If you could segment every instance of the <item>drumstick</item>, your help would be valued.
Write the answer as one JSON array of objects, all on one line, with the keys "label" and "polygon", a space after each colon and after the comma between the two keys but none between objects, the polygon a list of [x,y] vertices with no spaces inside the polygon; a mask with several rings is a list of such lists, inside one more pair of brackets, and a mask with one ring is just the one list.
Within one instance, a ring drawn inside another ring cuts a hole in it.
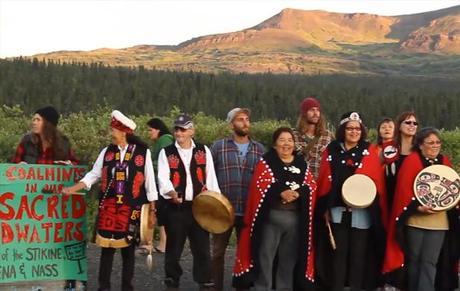
[{"label": "drumstick", "polygon": [[336,244],[335,239],[332,232],[330,224],[328,220],[326,220],[326,224],[328,228],[329,235],[329,239],[331,244],[332,249],[335,250],[336,248]]}]

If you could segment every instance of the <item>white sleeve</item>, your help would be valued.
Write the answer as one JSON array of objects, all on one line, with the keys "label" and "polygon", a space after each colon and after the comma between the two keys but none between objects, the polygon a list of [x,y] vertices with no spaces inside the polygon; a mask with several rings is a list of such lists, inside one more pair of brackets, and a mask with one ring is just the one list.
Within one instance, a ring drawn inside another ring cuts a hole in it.
[{"label": "white sleeve", "polygon": [[213,159],[211,152],[207,146],[203,146],[205,147],[206,155],[206,189],[220,193],[221,193],[220,189],[218,185],[218,181],[216,175],[214,166]]},{"label": "white sleeve", "polygon": [[155,181],[155,175],[151,156],[151,152],[148,148],[146,154],[146,161],[144,166],[145,180],[145,184],[146,194],[149,202],[150,201],[154,201],[158,200],[158,193]]},{"label": "white sleeve", "polygon": [[169,195],[165,194],[171,191],[175,190],[173,185],[171,181],[170,180],[170,171],[169,164],[167,160],[166,154],[164,149],[162,149],[159,154],[158,161],[158,179],[159,189],[160,195],[161,195],[166,199],[170,199]]},{"label": "white sleeve", "polygon": [[92,170],[85,175],[85,176],[79,181],[84,183],[86,187],[86,190],[90,190],[91,186],[99,181],[101,177],[103,162],[104,157],[107,150],[106,146],[100,153],[93,166]]}]

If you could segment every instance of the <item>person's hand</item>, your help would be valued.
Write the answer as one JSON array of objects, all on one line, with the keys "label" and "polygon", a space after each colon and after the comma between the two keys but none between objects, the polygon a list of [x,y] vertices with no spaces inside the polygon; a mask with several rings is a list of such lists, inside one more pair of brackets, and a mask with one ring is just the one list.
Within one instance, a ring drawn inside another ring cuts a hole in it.
[{"label": "person's hand", "polygon": [[282,201],[284,204],[293,202],[294,201],[299,198],[299,193],[295,191],[291,190],[286,190],[282,192],[281,191],[281,195]]},{"label": "person's hand", "polygon": [[422,205],[417,207],[417,211],[418,211],[425,214],[433,214],[437,212],[435,211],[434,211],[432,207],[424,205]]},{"label": "person's hand", "polygon": [[70,194],[76,191],[72,191],[72,187],[64,187],[63,189],[62,187],[61,193],[64,194]]},{"label": "person's hand", "polygon": [[55,164],[62,165],[72,165],[72,162],[69,160],[57,160],[52,162]]},{"label": "person's hand", "polygon": [[62,188],[61,193],[64,194],[84,194],[82,193],[77,192],[85,187],[85,185],[81,182],[77,182],[79,183],[72,185],[74,186],[66,187]]},{"label": "person's hand", "polygon": [[176,204],[181,204],[183,202],[183,198],[179,198],[178,195],[179,194],[175,191],[171,191],[167,194],[171,197],[172,202]]},{"label": "person's hand", "polygon": [[323,216],[325,220],[327,226],[330,222],[331,220],[331,218],[330,212],[328,209],[324,214],[324,216]]}]

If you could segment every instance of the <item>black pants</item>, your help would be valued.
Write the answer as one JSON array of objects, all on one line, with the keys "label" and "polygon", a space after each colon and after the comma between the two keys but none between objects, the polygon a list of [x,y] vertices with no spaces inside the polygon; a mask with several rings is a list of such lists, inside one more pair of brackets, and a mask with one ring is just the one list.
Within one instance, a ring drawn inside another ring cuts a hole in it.
[{"label": "black pants", "polygon": [[166,215],[165,228],[167,237],[165,257],[165,267],[166,283],[179,284],[180,278],[182,274],[182,269],[179,262],[181,257],[186,239],[188,238],[190,243],[190,247],[193,257],[193,280],[199,284],[204,283],[211,282],[210,253],[210,244],[209,233],[200,227],[192,216],[191,203],[178,206],[170,204]]},{"label": "black pants", "polygon": [[334,291],[338,290],[342,291],[347,281],[351,290],[362,290],[364,281],[364,276],[366,268],[366,256],[370,231],[366,229],[351,228],[351,212],[343,212],[342,221],[340,224],[333,223],[331,224],[337,247],[334,252],[332,265],[333,271],[332,282],[333,286],[332,290]]},{"label": "black pants", "polygon": [[[224,277],[225,255],[228,244],[234,228],[235,229],[237,241],[238,243],[241,230],[243,226],[243,216],[235,216],[235,222],[233,227],[223,233],[217,234],[212,234],[212,266],[213,278],[215,285],[215,290],[223,290]],[[232,264],[235,262],[229,262]]]},{"label": "black pants", "polygon": [[[121,291],[132,291],[133,287],[131,283],[134,274],[135,258],[135,247],[132,243],[129,247],[121,248],[122,262],[122,274]],[[114,248],[102,248],[101,253],[99,271],[99,290],[110,290],[110,280],[113,260],[116,249]]]}]

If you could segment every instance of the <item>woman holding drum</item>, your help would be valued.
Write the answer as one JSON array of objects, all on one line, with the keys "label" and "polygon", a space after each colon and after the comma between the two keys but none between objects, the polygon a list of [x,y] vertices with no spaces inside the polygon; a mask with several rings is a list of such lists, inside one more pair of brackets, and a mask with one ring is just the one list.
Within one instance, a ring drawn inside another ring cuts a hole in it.
[{"label": "woman holding drum", "polygon": [[292,290],[294,266],[300,256],[304,267],[303,275],[308,281],[313,281],[313,257],[311,244],[312,232],[312,215],[316,185],[303,157],[294,153],[294,135],[292,129],[285,127],[281,127],[275,131],[272,138],[274,147],[266,153],[255,167],[253,177],[250,184],[248,199],[244,217],[244,226],[241,231],[233,274],[233,286],[239,288],[247,288],[254,285],[256,290],[271,290],[273,286],[272,278],[273,262],[277,254],[278,260],[276,271],[276,290]]},{"label": "woman holding drum", "polygon": [[[456,265],[459,257],[460,237],[460,228],[456,206],[460,197],[460,179],[457,173],[451,169],[452,165],[445,155],[440,154],[441,144],[439,131],[433,128],[424,128],[417,135],[415,139],[414,151],[404,160],[397,177],[394,204],[389,226],[387,246],[383,272],[400,279],[391,281],[396,287],[412,291],[423,290],[454,290],[458,285],[458,281]],[[407,281],[403,279],[407,276]]]},{"label": "woman holding drum", "polygon": [[[347,285],[353,290],[358,290],[375,288],[381,283],[380,272],[383,259],[385,236],[384,226],[387,220],[387,202],[385,194],[384,172],[380,162],[377,148],[366,141],[367,131],[358,112],[348,112],[341,117],[341,121],[336,133],[336,140],[330,143],[323,155],[320,168],[315,213],[319,220],[317,227],[329,227],[332,248],[327,246],[329,238],[325,237],[317,237],[316,250],[317,276],[320,281],[329,283],[332,290],[341,290]],[[333,243],[335,239],[335,249]]]}]

